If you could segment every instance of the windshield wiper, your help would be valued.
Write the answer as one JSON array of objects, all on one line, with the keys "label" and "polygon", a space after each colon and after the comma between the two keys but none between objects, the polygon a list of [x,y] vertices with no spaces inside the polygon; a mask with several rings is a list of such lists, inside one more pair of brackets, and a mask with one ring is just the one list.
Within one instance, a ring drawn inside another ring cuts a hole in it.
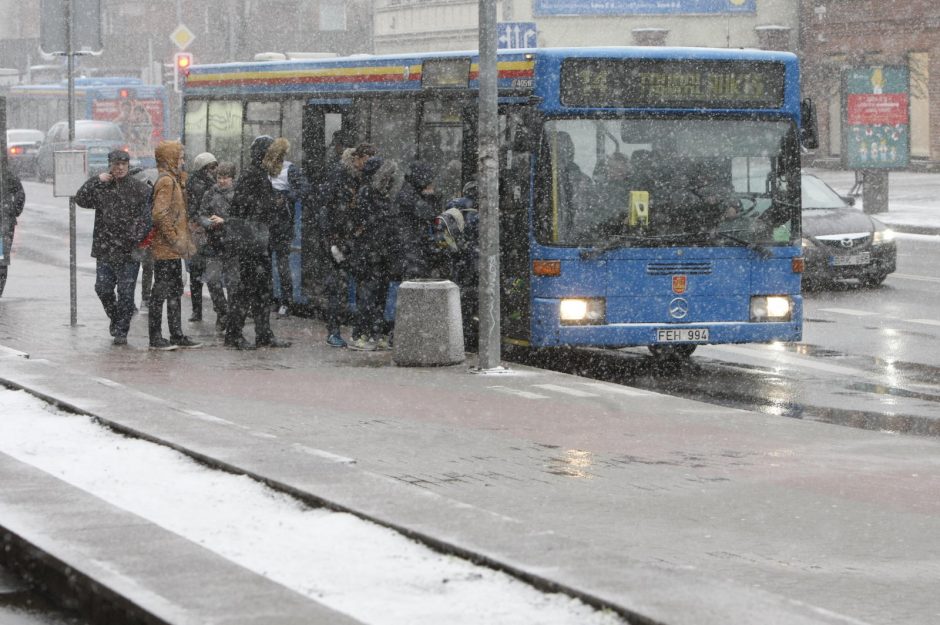
[{"label": "windshield wiper", "polygon": [[739,244],[755,252],[763,258],[770,258],[772,254],[771,250],[767,247],[758,243],[750,242],[733,235],[726,231],[715,230],[707,234],[713,239],[717,238],[722,239],[726,239]]},{"label": "windshield wiper", "polygon": [[593,259],[608,251],[621,247],[629,248],[634,243],[665,242],[682,241],[691,237],[700,236],[702,233],[685,232],[660,235],[631,235],[625,234],[614,237],[596,246],[586,250],[581,251],[580,256],[581,260],[588,260]]}]

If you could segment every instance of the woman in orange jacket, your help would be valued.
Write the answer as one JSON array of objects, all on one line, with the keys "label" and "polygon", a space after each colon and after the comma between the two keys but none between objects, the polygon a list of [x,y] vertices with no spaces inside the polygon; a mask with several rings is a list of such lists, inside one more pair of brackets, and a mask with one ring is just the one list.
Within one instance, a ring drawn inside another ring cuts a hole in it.
[{"label": "woman in orange jacket", "polygon": [[[151,251],[154,262],[154,282],[149,305],[149,340],[151,349],[165,350],[200,347],[201,345],[183,334],[181,300],[183,294],[182,259],[191,257],[195,252],[195,246],[191,239],[189,227],[185,192],[186,174],[182,171],[184,162],[184,149],[182,144],[176,141],[162,141],[154,151],[159,175],[153,190],[152,214],[154,229]],[[162,312],[164,300],[166,304],[170,339],[162,337]]]}]

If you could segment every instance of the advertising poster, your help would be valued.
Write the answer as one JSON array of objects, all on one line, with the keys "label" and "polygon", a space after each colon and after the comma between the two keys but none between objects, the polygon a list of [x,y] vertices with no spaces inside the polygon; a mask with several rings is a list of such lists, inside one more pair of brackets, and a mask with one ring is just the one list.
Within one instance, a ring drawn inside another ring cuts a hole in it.
[{"label": "advertising poster", "polygon": [[909,95],[909,73],[907,67],[873,66],[846,70],[843,76],[843,165],[850,169],[890,169],[903,168],[908,165],[910,148]]},{"label": "advertising poster", "polygon": [[671,15],[755,13],[757,0],[533,0],[533,11],[536,16],[571,15],[643,15],[664,14]]},{"label": "advertising poster", "polygon": [[120,126],[132,157],[140,159],[143,166],[153,161],[154,149],[163,135],[163,102],[159,99],[145,99],[125,98],[123,99],[98,99],[93,104],[93,118],[115,122]]}]

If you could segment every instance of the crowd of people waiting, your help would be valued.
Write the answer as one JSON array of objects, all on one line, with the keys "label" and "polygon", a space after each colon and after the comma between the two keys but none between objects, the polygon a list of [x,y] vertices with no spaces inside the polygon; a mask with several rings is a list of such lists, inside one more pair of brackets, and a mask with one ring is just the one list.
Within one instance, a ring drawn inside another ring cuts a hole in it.
[{"label": "crowd of people waiting", "polygon": [[[96,210],[91,254],[96,260],[95,290],[110,321],[113,345],[125,345],[134,313],[136,282],[142,262],[145,268],[142,309],[148,313],[149,347],[158,351],[202,346],[184,333],[182,324],[183,266],[188,270],[192,308],[190,323],[203,321],[203,284],[207,286],[216,318],[216,331],[224,334],[224,346],[240,350],[289,347],[291,342],[275,337],[270,320],[272,312],[289,317],[295,288],[289,260],[295,229],[295,205],[314,211],[326,298],[327,343],[332,347],[371,351],[391,348],[394,322],[385,312],[399,282],[417,278],[450,278],[471,292],[476,283],[476,228],[475,185],[468,183],[462,196],[444,206],[434,187],[435,172],[430,164],[415,160],[406,171],[395,161],[383,158],[375,146],[365,143],[346,147],[339,132],[334,139],[337,157],[321,181],[307,181],[287,156],[291,146],[286,139],[261,135],[250,144],[248,163],[237,176],[235,165],[206,152],[196,156],[187,175],[182,143],[164,140],[155,149],[158,176],[152,186],[130,174],[128,152],[119,149],[109,153],[109,170],[89,179],[74,198],[79,206]],[[348,321],[349,284],[354,285],[355,299],[351,339],[343,339],[342,324]],[[254,321],[254,343],[248,342],[243,333],[247,317]],[[162,314],[165,303],[169,339],[163,336]],[[279,285],[280,297],[274,298],[275,284]]]}]

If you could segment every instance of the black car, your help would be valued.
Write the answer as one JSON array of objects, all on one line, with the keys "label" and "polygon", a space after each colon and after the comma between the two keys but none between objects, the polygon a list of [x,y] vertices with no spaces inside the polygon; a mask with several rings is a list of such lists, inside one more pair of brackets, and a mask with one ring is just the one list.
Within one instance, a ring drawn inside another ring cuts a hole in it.
[{"label": "black car", "polygon": [[21,178],[30,177],[35,177],[37,173],[37,163],[39,148],[44,138],[44,134],[41,130],[29,129],[8,129],[6,133],[7,151],[7,160],[12,171]]},{"label": "black car", "polygon": [[854,198],[841,196],[818,177],[804,172],[801,177],[802,219],[802,246],[805,263],[803,278],[805,287],[822,284],[836,280],[854,279],[866,286],[879,286],[896,268],[896,245],[893,231],[884,224],[854,207]]}]

